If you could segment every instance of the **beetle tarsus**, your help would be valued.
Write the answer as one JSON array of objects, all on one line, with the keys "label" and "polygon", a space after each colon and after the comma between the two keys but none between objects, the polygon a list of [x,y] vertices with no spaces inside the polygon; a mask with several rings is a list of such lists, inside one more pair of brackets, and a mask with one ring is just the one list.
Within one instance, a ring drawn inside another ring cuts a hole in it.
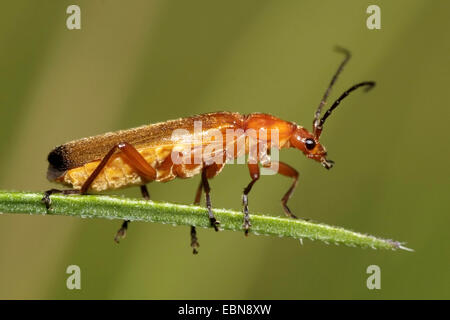
[{"label": "beetle tarsus", "polygon": [[244,234],[247,238],[249,234],[249,230],[251,226],[251,222],[250,224],[249,220],[245,220],[243,226],[244,230]]},{"label": "beetle tarsus", "polygon": [[256,181],[258,181],[260,176],[260,172],[259,167],[257,164],[249,163],[248,166],[252,180],[243,191],[242,199],[244,218],[243,228],[244,230],[244,235],[247,237],[249,234],[249,230],[251,226],[249,213],[248,206],[248,195]]},{"label": "beetle tarsus", "polygon": [[190,232],[191,238],[191,248],[193,249],[192,253],[194,254],[198,254],[198,250],[197,250],[200,245],[199,246],[198,240],[196,234],[196,230],[195,226],[191,226],[191,234]]},{"label": "beetle tarsus", "polygon": [[243,194],[243,204],[244,220],[243,227],[245,236],[248,236],[250,227],[251,227],[249,212],[248,207],[248,191],[246,195],[246,193]]},{"label": "beetle tarsus", "polygon": [[51,205],[51,200],[50,195],[45,194],[43,198],[42,197],[41,202],[45,204],[47,210],[49,210]]},{"label": "beetle tarsus", "polygon": [[211,207],[211,203],[210,198],[208,193],[207,196],[207,206],[209,217],[210,222],[211,226],[215,229],[216,232],[219,231],[219,227],[220,223],[218,220],[217,221],[212,211]]},{"label": "beetle tarsus", "polygon": [[44,196],[41,200],[45,205],[47,210],[50,210],[52,201],[51,200],[51,195],[59,193],[65,195],[76,194],[80,194],[81,192],[80,190],[72,189],[65,190],[53,189],[49,189],[51,190],[47,190],[44,194]]},{"label": "beetle tarsus", "polygon": [[305,221],[310,221],[310,218],[308,218],[298,217],[291,212],[289,208],[286,204],[285,202],[281,203],[283,204],[284,212],[285,210],[286,215],[293,219],[297,219]]},{"label": "beetle tarsus", "polygon": [[[198,240],[195,226],[191,226],[191,230],[190,234],[191,238],[191,244],[192,252],[194,255],[198,254],[198,250],[197,250],[200,245],[198,242]],[[204,181],[200,180],[200,183],[197,189],[196,196],[195,195],[194,205],[199,205],[203,188],[203,182]]]},{"label": "beetle tarsus", "polygon": [[50,195],[52,194],[52,190],[56,190],[54,189],[50,190],[49,190],[44,193],[44,197],[41,200],[41,202],[45,204],[47,210],[49,210],[51,205],[51,200]]},{"label": "beetle tarsus", "polygon": [[[290,209],[289,208],[286,203],[288,201],[283,199],[282,202],[283,208],[285,212],[285,214],[291,218],[296,219],[298,219],[298,217],[292,213]],[[305,220],[304,218],[303,220]]]},{"label": "beetle tarsus", "polygon": [[[216,218],[214,216],[210,216],[210,222],[211,226],[215,229],[216,232],[219,231],[220,221],[216,220]],[[211,214],[212,215],[212,211]]]},{"label": "beetle tarsus", "polygon": [[244,210],[244,224],[243,222],[244,235],[247,237],[249,234],[249,230],[251,226],[250,219],[248,213],[248,208],[245,212]]},{"label": "beetle tarsus", "polygon": [[[120,243],[120,239],[124,239],[126,236],[126,234],[130,220],[124,220],[122,224],[120,229],[117,232],[114,238],[114,240],[116,243]],[[142,195],[145,200],[150,200],[150,194],[148,190],[146,185],[145,184],[140,186],[140,190]]]},{"label": "beetle tarsus", "polygon": [[215,229],[216,233],[219,229],[220,222],[216,220],[212,211],[212,207],[210,195],[210,187],[208,182],[207,175],[206,176],[207,171],[206,171],[208,167],[204,167],[202,171],[202,183],[205,194],[206,206],[208,210],[208,213],[211,226]]},{"label": "beetle tarsus", "polygon": [[114,240],[116,243],[120,243],[120,240],[125,238],[128,227],[129,220],[125,220],[122,224],[121,228],[118,230],[114,238]]}]

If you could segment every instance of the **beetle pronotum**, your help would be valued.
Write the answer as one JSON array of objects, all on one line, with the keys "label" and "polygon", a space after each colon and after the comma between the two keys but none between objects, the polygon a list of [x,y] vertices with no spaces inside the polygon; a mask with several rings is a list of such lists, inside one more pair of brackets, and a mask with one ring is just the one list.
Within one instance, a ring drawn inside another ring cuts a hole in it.
[{"label": "beetle pronotum", "polygon": [[[369,81],[359,83],[346,90],[320,118],[321,113],[332,88],[343,68],[350,58],[348,50],[338,49],[345,54],[345,58],[334,75],[314,115],[312,132],[293,122],[285,121],[268,114],[256,113],[245,115],[228,112],[217,112],[194,116],[86,138],[66,143],[55,148],[48,156],[49,165],[47,176],[48,180],[72,186],[74,189],[64,190],[51,189],[45,193],[43,201],[49,209],[52,202],[50,196],[55,193],[70,194],[85,194],[89,191],[101,191],[139,185],[144,199],[150,199],[146,184],[152,181],[165,182],[178,178],[188,178],[201,173],[201,180],[196,194],[194,203],[199,205],[202,191],[204,191],[211,226],[217,231],[220,223],[215,219],[212,209],[209,184],[208,180],[217,175],[223,168],[225,161],[212,162],[205,158],[204,154],[200,154],[200,161],[178,163],[174,161],[173,153],[180,145],[180,141],[174,138],[173,132],[182,129],[186,132],[184,137],[191,141],[198,139],[194,135],[194,126],[197,121],[202,123],[201,136],[207,136],[213,131],[219,131],[224,137],[227,130],[240,130],[235,140],[231,141],[231,149],[225,147],[219,152],[223,161],[230,156],[228,151],[237,149],[238,140],[244,141],[244,153],[249,154],[249,137],[246,133],[250,130],[278,131],[277,149],[292,147],[302,151],[306,156],[319,162],[328,170],[333,166],[333,161],[327,159],[326,149],[320,144],[319,140],[325,121],[345,97],[358,88],[365,87],[369,91],[376,83]],[[248,195],[254,184],[260,177],[260,165],[271,168],[272,162],[266,148],[264,155],[258,148],[255,161],[249,161],[247,165],[250,173],[251,181],[243,190],[243,205],[244,219],[243,228],[247,236],[251,224],[248,209]],[[297,184],[299,174],[295,169],[283,162],[277,162],[277,173],[293,179],[293,183],[283,197],[281,201],[285,213],[292,218],[297,218],[288,207],[287,203]],[[191,226],[191,245],[193,253],[197,253],[198,245],[195,226]],[[124,221],[115,238],[116,241],[125,236],[129,221]],[[255,138],[258,142],[271,143],[269,135],[263,136],[257,133]],[[233,152],[230,158],[236,158],[240,152]],[[200,145],[204,147],[206,143],[201,140]],[[195,145],[187,145],[194,150]],[[184,143],[181,148],[187,148]]]}]

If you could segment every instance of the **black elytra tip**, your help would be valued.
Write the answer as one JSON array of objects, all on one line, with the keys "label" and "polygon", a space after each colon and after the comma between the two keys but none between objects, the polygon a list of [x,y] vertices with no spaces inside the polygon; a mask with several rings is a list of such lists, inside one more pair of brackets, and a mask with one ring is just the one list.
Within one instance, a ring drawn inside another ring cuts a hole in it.
[{"label": "black elytra tip", "polygon": [[67,152],[65,146],[59,146],[52,150],[49,154],[47,158],[49,164],[47,174],[47,178],[49,181],[53,181],[60,177],[70,168],[70,164],[67,156]]},{"label": "black elytra tip", "polygon": [[69,167],[69,163],[67,157],[67,152],[65,146],[61,145],[52,150],[48,155],[47,159],[50,165],[55,169],[60,171],[64,171],[68,169]]}]

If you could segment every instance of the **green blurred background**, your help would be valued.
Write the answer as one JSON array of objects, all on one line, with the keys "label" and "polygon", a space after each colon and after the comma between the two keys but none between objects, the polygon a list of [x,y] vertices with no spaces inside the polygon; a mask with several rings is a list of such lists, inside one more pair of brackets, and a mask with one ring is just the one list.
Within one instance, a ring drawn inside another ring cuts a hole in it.
[{"label": "green blurred background", "polygon": [[[299,169],[302,178],[289,206],[297,215],[367,233],[407,242],[416,252],[392,252],[333,246],[305,240],[303,246],[297,240],[252,236],[246,238],[239,232],[199,230],[200,254],[193,257],[189,245],[189,228],[147,223],[131,223],[128,237],[117,246],[112,239],[121,221],[89,220],[68,217],[0,215],[0,298],[17,299],[143,298],[160,299],[311,299],[450,298],[449,231],[449,193],[448,100],[450,37],[450,1],[166,1],[30,1],[4,1],[0,15],[0,189],[41,191],[53,186],[46,180],[47,154],[55,146],[76,138],[212,111],[267,112],[310,128],[314,111],[342,56],[332,50],[336,44],[350,49],[354,55],[335,87],[330,101],[354,83],[365,80],[377,80],[377,87],[371,93],[354,93],[327,122],[322,139],[336,165],[330,172],[293,149],[281,152],[281,159]],[[241,210],[241,191],[250,180],[245,166],[230,165],[211,182],[213,206]],[[266,176],[256,185],[250,196],[250,210],[284,216],[279,200],[292,182],[282,176]],[[192,203],[198,181],[197,177],[163,184],[149,184],[152,199],[186,204]],[[74,263],[82,267],[82,291],[66,289],[66,267]],[[72,3],[81,6],[82,30],[69,31],[66,27],[66,7]],[[366,9],[371,3],[380,5],[382,30],[366,29]],[[373,263],[381,267],[381,290],[366,289],[366,268]],[[114,192],[131,197],[139,197],[139,188]]]}]

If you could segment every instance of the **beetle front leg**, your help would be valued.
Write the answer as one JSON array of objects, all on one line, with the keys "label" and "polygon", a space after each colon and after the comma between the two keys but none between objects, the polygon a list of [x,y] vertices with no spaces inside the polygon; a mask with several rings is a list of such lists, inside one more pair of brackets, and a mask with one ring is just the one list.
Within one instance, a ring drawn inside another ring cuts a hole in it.
[{"label": "beetle front leg", "polygon": [[298,217],[293,214],[287,205],[289,199],[293,193],[297,185],[298,181],[299,175],[298,171],[287,164],[282,162],[273,162],[270,164],[266,164],[262,166],[273,170],[273,164],[277,169],[277,173],[287,177],[293,178],[293,182],[291,186],[285,194],[281,200],[282,205],[285,212],[290,218],[298,219]]}]

